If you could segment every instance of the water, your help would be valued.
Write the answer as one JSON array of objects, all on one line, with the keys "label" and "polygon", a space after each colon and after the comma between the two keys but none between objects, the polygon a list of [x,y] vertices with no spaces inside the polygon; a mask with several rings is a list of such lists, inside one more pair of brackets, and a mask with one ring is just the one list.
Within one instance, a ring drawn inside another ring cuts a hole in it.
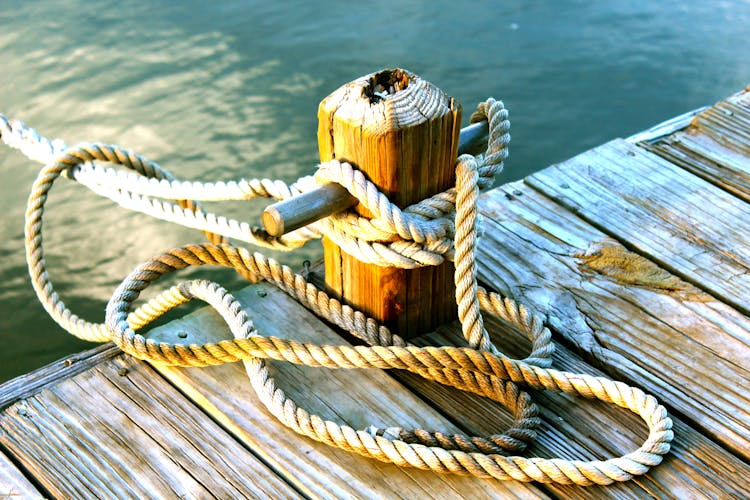
[{"label": "water", "polygon": [[[167,167],[181,178],[208,180],[261,176],[291,180],[311,171],[316,160],[316,109],[319,101],[342,83],[384,67],[403,66],[431,81],[464,104],[466,116],[475,103],[489,96],[503,99],[511,112],[512,132],[511,154],[501,181],[514,180],[615,137],[623,137],[690,109],[716,101],[750,83],[750,63],[745,52],[750,35],[750,5],[745,1],[705,2],[672,0],[656,2],[470,2],[403,1],[386,6],[383,2],[230,2],[166,1],[130,3],[101,0],[5,2],[0,10],[0,112],[22,119],[49,137],[60,137],[70,144],[85,141],[109,142],[132,148]],[[67,304],[86,318],[100,322],[108,295],[134,265],[158,251],[201,239],[202,235],[121,210],[69,182],[60,182],[52,191],[45,234],[52,279]],[[3,146],[0,150],[0,207],[4,213],[0,232],[0,382],[90,346],[66,334],[49,319],[36,300],[27,277],[23,251],[23,214],[27,192],[39,167]],[[258,220],[262,204],[232,204],[223,211],[247,220]],[[280,257],[296,267],[304,257],[320,253],[316,248],[303,255]],[[230,288],[242,285],[228,273],[217,274]]]}]

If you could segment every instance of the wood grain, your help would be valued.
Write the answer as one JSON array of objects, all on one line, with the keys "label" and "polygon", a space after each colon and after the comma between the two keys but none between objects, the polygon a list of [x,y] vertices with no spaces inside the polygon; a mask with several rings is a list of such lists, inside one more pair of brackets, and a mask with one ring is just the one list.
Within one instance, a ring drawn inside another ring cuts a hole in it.
[{"label": "wood grain", "polygon": [[698,114],[687,129],[651,144],[641,144],[647,149],[722,188],[750,202],[750,103],[748,98],[750,91],[746,90]]},{"label": "wood grain", "polygon": [[6,455],[0,453],[0,499],[40,499],[44,497],[12,462]]},{"label": "wood grain", "polygon": [[750,245],[747,238],[750,233],[750,206],[727,192],[647,151],[618,139],[589,151],[560,164],[552,166],[526,179],[526,183],[550,197],[596,227],[652,260],[661,267],[707,291],[713,296],[746,314],[750,313]]},{"label": "wood grain", "polygon": [[[750,460],[750,397],[746,389],[750,384],[750,319],[713,297],[659,268],[655,264],[632,252],[522,183],[515,183],[497,189],[482,199],[481,208],[485,223],[485,234],[479,246],[480,277],[489,286],[507,293],[546,315],[551,326],[599,367],[655,394],[697,429],[744,457]],[[604,255],[610,258],[596,264],[591,258]]]},{"label": "wood grain", "polygon": [[101,363],[85,372],[63,381],[11,406],[0,415],[1,443],[36,479],[52,496],[66,498],[96,498],[211,497],[236,498],[299,497],[297,493],[264,464],[235,441],[214,422],[190,403],[145,363],[122,356]]},{"label": "wood grain", "polygon": [[[542,486],[552,497],[567,499],[614,498],[618,499],[665,498],[681,500],[687,498],[743,498],[750,487],[750,466],[672,414],[676,436],[672,449],[663,462],[648,473],[631,481],[604,486],[581,487],[550,484]],[[644,423],[634,414],[614,406],[564,395],[532,391],[532,397],[539,405],[542,422],[538,436],[523,456],[558,457],[571,460],[597,460],[625,454],[639,447],[647,435]],[[398,374],[401,380],[433,403],[468,432],[484,434],[507,426],[507,410],[490,400],[434,384],[430,384],[410,374]],[[495,321],[489,321],[489,326],[494,343],[504,352],[519,358],[528,352],[529,344],[521,335]],[[553,359],[554,368],[595,375],[603,374],[559,344]],[[442,329],[441,334],[424,339],[424,343],[462,344],[460,331],[457,327]]]},{"label": "wood grain", "polygon": [[[318,114],[318,140],[321,162],[336,159],[350,163],[360,170],[401,209],[455,185],[454,164],[458,147],[461,118],[461,106],[435,86],[408,72],[396,69],[365,76],[343,86],[332,93],[320,103]],[[457,317],[454,301],[453,268],[451,263],[409,270],[364,264],[325,240],[326,282],[329,291],[354,307],[380,320],[406,338],[413,336]],[[406,88],[382,98],[374,97],[371,93],[375,83],[397,78]]]},{"label": "wood grain", "polygon": [[103,344],[92,349],[67,356],[61,359],[32,372],[19,376],[0,385],[0,411],[17,401],[37,393],[43,389],[64,379],[69,378],[85,371],[102,362],[117,356],[121,351],[113,344]]},{"label": "wood grain", "polygon": [[[534,498],[545,495],[534,485],[438,474],[379,462],[316,442],[295,433],[278,422],[257,399],[240,364],[192,369],[157,367],[170,381],[304,494],[316,498],[394,498]],[[280,387],[300,404],[324,417],[341,421],[360,429],[370,425],[411,427],[416,426],[450,432],[458,429],[422,400],[380,370],[327,370],[274,362],[271,367]],[[234,295],[249,312],[257,330],[262,334],[328,344],[340,344],[344,341],[316,317],[275,287],[261,283],[244,289]],[[149,336],[158,340],[174,340],[180,331],[188,334],[187,340],[206,338],[202,331],[210,331],[212,338],[222,335],[229,339],[229,331],[213,310],[201,309],[172,324],[154,330]]]}]

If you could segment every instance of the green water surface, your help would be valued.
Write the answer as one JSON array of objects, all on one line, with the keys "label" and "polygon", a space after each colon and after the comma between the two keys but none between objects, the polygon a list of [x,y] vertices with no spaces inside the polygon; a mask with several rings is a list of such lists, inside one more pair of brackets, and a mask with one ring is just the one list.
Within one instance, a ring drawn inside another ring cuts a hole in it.
[{"label": "green water surface", "polygon": [[[504,100],[511,113],[512,151],[500,182],[517,179],[611,139],[626,136],[673,116],[718,100],[750,83],[750,4],[745,1],[563,1],[559,2],[489,1],[314,2],[188,1],[117,2],[105,0],[31,1],[0,1],[0,112],[25,121],[49,137],[60,137],[69,144],[86,141],[112,142],[133,149],[158,162],[183,179],[212,180],[262,176],[290,181],[313,170],[316,160],[316,111],[318,102],[331,91],[360,75],[396,65],[412,70],[458,99],[467,111],[489,95]],[[72,309],[91,321],[102,321],[104,305],[117,284],[136,263],[163,249],[202,240],[201,234],[124,211],[67,180],[53,189],[45,229],[47,260],[57,290]],[[36,368],[65,355],[92,346],[67,335],[47,317],[29,285],[23,251],[23,215],[27,193],[40,166],[0,145],[0,382]],[[262,203],[236,203],[212,208],[245,220],[258,221]],[[321,253],[316,243],[311,249],[296,255],[277,257],[294,266]],[[230,273],[208,273],[233,288],[242,285]]]}]

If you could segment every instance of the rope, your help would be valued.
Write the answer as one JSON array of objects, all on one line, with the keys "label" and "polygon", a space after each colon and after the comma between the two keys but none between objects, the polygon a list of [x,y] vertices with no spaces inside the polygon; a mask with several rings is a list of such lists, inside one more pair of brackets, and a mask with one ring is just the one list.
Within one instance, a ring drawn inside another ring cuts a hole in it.
[{"label": "rope", "polygon": [[[673,438],[671,419],[654,397],[618,381],[550,369],[553,341],[542,320],[518,303],[476,285],[477,198],[480,188],[488,187],[507,156],[509,117],[501,102],[492,99],[480,104],[471,121],[488,120],[491,129],[488,150],[484,156],[462,155],[457,161],[457,186],[401,211],[350,165],[333,161],[319,165],[316,182],[339,182],[377,217],[364,219],[350,213],[333,216],[281,238],[274,238],[254,227],[205,212],[193,200],[246,199],[262,196],[285,199],[315,186],[312,178],[302,178],[290,187],[280,181],[262,180],[211,183],[179,182],[157,164],[119,147],[91,143],[68,148],[60,141],[49,141],[21,123],[0,116],[0,134],[5,142],[46,165],[35,179],[27,204],[25,234],[27,260],[34,289],[49,314],[67,331],[87,341],[114,341],[124,352],[151,362],[182,366],[203,366],[242,361],[259,399],[281,422],[304,436],[382,461],[436,471],[501,479],[587,485],[629,480],[661,462]],[[124,206],[171,221],[269,247],[289,250],[323,234],[365,262],[409,268],[456,259],[456,294],[462,331],[470,347],[419,347],[411,345],[372,319],[331,297],[291,269],[263,255],[226,244],[214,233],[215,243],[185,246],[164,253],[136,267],[118,286],[107,306],[105,324],[90,323],[76,316],[65,306],[50,282],[43,253],[42,222],[47,193],[61,173]],[[267,359],[334,369],[369,368],[408,370],[426,379],[489,398],[509,408],[515,417],[511,428],[500,434],[481,437],[414,429],[369,427],[360,431],[309,413],[278,388],[268,369]],[[574,461],[505,455],[523,450],[540,423],[536,407],[519,385],[610,402],[638,414],[649,427],[649,437],[636,451],[604,461]],[[368,346],[320,345],[260,335],[237,300],[219,285],[203,280],[187,281],[172,287],[132,312],[133,303],[144,289],[162,276],[186,267],[206,264],[231,267],[244,276],[268,280],[321,317],[365,341]],[[170,310],[193,299],[205,301],[225,319],[235,339],[201,345],[157,343],[135,332]],[[483,324],[482,311],[517,325],[532,341],[532,351],[525,360],[514,360],[496,351]],[[120,164],[136,173],[125,173],[96,166],[94,160]],[[179,205],[155,198],[176,199]]]},{"label": "rope", "polygon": [[[10,120],[0,114],[0,133],[5,143],[44,164],[51,164],[64,157],[65,166],[59,171],[124,207],[164,220],[204,231],[212,242],[221,243],[224,237],[276,250],[287,251],[300,247],[310,240],[325,235],[348,253],[365,263],[391,267],[414,268],[442,263],[445,259],[454,260],[454,249],[452,235],[455,206],[455,189],[451,189],[402,210],[391,202],[349,164],[333,161],[320,164],[316,177],[302,177],[290,186],[279,180],[257,179],[212,183],[180,182],[159,165],[125,149],[105,144],[81,144],[68,149],[61,140],[50,141],[20,121]],[[264,230],[233,219],[206,212],[196,203],[188,200],[231,200],[267,197],[283,200],[311,189],[323,182],[340,182],[379,218],[365,219],[348,214],[330,217],[278,238],[271,236]],[[472,122],[488,120],[490,132],[487,153],[479,163],[480,188],[489,187],[507,155],[507,145],[510,140],[508,114],[501,101],[491,99],[480,105],[472,117]],[[103,168],[92,164],[93,159],[122,165],[135,172],[130,174],[110,168]],[[161,201],[154,198],[176,201]]]}]

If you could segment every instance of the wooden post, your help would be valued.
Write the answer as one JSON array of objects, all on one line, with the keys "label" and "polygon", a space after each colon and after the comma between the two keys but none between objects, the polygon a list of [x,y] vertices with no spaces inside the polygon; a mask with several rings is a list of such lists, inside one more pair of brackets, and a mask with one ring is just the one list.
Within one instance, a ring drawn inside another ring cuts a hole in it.
[{"label": "wooden post", "polygon": [[[454,165],[458,146],[462,107],[438,88],[409,72],[401,69],[390,69],[362,77],[339,88],[320,102],[318,140],[321,161],[336,159],[349,162],[365,173],[395,204],[402,208],[453,186],[455,182]],[[330,241],[324,238],[326,283],[329,292],[356,308],[379,320],[403,337],[408,338],[427,332],[457,317],[452,263],[409,270],[365,264],[344,252]],[[364,215],[368,215],[363,207],[356,207]]]},{"label": "wooden post", "polygon": [[[288,199],[279,201],[266,207],[262,215],[262,221],[265,229],[270,235],[278,237],[336,213],[354,207],[358,201],[341,185],[334,183],[328,183]],[[458,155],[465,154],[476,154],[486,151],[489,127],[487,121],[481,121],[460,129]]]}]

